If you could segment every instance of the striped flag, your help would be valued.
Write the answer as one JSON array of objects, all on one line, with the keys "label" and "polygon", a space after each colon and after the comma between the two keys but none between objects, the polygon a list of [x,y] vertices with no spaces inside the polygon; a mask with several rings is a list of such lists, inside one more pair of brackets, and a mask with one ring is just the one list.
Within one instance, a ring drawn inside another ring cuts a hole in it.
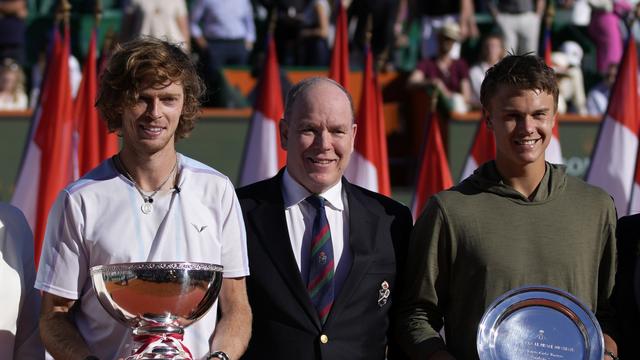
[{"label": "striped flag", "polygon": [[544,59],[546,64],[551,67],[552,65],[552,56],[551,58],[552,53],[551,32],[550,26],[545,26],[543,37],[543,43],[541,44],[542,50],[541,49],[542,54],[541,55]]},{"label": "striped flag", "polygon": [[[601,187],[613,197],[617,210],[618,217],[629,214],[632,189],[640,182],[635,180],[638,149],[638,136],[640,128],[639,109],[640,98],[638,92],[638,82],[637,75],[638,67],[635,41],[631,39],[628,43],[614,84],[611,91],[607,110],[602,121],[586,178],[589,183]],[[634,201],[633,209],[637,208],[637,201]],[[640,196],[638,192],[634,190],[634,196]]]},{"label": "striped flag", "polygon": [[471,175],[479,166],[488,161],[495,159],[496,149],[495,140],[493,134],[488,128],[486,122],[482,118],[479,122],[474,139],[465,163],[460,180],[461,181]]},{"label": "striped flag", "polygon": [[436,112],[432,112],[422,149],[419,162],[419,170],[415,187],[415,193],[412,202],[411,209],[414,221],[417,220],[429,198],[434,194],[438,192],[449,188],[453,186],[452,178],[444,146],[440,129],[439,119]]},{"label": "striped flag", "polygon": [[350,182],[390,197],[391,192],[388,161],[387,144],[381,94],[373,68],[373,62],[371,50],[367,48],[366,52],[365,69],[363,74],[362,93],[356,121],[358,126],[354,149],[350,162],[345,172],[346,177]]},{"label": "striped flag", "polygon": [[243,159],[240,174],[240,186],[246,185],[269,178],[275,175],[279,169],[285,165],[287,155],[280,145],[279,132],[279,122],[283,115],[283,102],[282,98],[279,68],[273,36],[269,36],[265,64],[258,84],[256,101],[245,145]]},{"label": "striped flag", "polygon": [[552,131],[552,136],[548,146],[545,151],[545,160],[551,163],[558,164],[563,164],[562,152],[560,143],[559,128],[559,121],[557,117]]},{"label": "striped flag", "polygon": [[54,31],[54,45],[50,55],[39,101],[32,120],[32,128],[13,196],[11,203],[22,210],[34,232],[35,250],[35,260],[37,265],[40,257],[48,213],[58,193],[74,178],[73,157],[73,106],[69,74],[69,65],[70,37],[68,24],[62,40],[58,31]]},{"label": "striped flag", "polygon": [[349,55],[347,23],[347,17],[346,12],[341,0],[336,0],[338,8],[338,12],[335,25],[335,37],[334,46],[332,52],[330,67],[329,72],[329,77],[342,85],[347,91],[349,87]]}]

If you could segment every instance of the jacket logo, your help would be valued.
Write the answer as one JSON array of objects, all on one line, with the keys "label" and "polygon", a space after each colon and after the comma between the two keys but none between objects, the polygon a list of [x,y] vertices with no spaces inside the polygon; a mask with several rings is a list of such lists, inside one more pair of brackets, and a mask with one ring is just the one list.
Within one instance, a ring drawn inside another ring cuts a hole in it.
[{"label": "jacket logo", "polygon": [[383,307],[388,301],[388,299],[390,295],[390,287],[388,282],[387,281],[383,281],[379,290],[378,303],[379,307]]},{"label": "jacket logo", "polygon": [[192,223],[192,224],[196,230],[200,233],[202,233],[207,227],[207,225],[204,225],[200,226]]}]

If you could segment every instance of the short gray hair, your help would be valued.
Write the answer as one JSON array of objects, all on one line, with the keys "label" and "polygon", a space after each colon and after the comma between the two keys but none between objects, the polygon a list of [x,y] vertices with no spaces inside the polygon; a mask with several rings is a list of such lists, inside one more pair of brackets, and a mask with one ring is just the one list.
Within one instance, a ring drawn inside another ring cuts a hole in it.
[{"label": "short gray hair", "polygon": [[287,94],[285,104],[284,115],[284,119],[287,120],[290,118],[292,109],[295,102],[298,97],[314,86],[322,82],[325,82],[334,85],[344,93],[348,99],[352,115],[352,123],[355,122],[355,114],[352,97],[349,93],[341,84],[330,78],[324,77],[310,77],[302,80],[292,87]]}]

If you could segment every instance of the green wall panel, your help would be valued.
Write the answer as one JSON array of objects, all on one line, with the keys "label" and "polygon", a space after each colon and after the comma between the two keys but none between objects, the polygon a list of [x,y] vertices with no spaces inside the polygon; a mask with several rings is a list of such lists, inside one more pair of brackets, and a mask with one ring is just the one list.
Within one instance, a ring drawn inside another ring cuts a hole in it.
[{"label": "green wall panel", "polygon": [[[178,142],[177,147],[179,151],[215,168],[228,176],[237,185],[245,138],[248,127],[248,120],[242,117],[208,117],[200,120],[191,136]],[[12,194],[29,126],[29,119],[24,117],[0,117],[0,200],[8,201]],[[563,152],[569,173],[575,176],[583,177],[588,166],[590,155],[599,126],[592,123],[562,123],[560,129],[560,133]],[[454,121],[449,124],[449,138],[448,149],[450,165],[454,182],[458,180],[478,122],[458,122]],[[393,184],[393,197],[406,204],[410,202],[413,189],[411,184]],[[414,167],[415,161],[401,161]],[[415,169],[408,169],[412,174]]]}]

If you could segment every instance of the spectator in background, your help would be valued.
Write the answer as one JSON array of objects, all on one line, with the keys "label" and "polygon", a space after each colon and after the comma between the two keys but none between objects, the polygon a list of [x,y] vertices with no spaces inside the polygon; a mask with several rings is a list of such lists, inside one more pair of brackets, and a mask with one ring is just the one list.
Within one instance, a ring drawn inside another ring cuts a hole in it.
[{"label": "spectator in background", "polygon": [[426,59],[420,62],[410,76],[408,81],[409,87],[418,87],[427,86],[429,90],[433,89],[441,96],[445,103],[444,105],[450,110],[456,112],[464,112],[468,111],[471,94],[468,66],[464,59],[453,59],[450,55],[453,44],[461,39],[460,27],[454,22],[447,22],[439,31],[439,49],[438,54],[435,58]]},{"label": "spectator in background", "polygon": [[605,113],[607,109],[609,96],[610,96],[611,89],[616,79],[618,69],[618,65],[614,63],[610,64],[606,73],[602,81],[595,85],[589,92],[587,98],[587,110],[589,115],[601,115]]},{"label": "spectator in background", "polygon": [[613,63],[619,63],[622,57],[623,51],[623,45],[622,34],[620,30],[620,17],[631,10],[631,5],[625,0],[589,0],[589,4],[592,8],[591,19],[588,29],[589,34],[595,45],[596,51],[596,56],[597,70],[601,73],[607,72],[609,65]]},{"label": "spectator in background", "polygon": [[256,35],[252,6],[249,0],[228,1],[224,0],[197,0],[192,3],[190,18],[190,28],[195,45],[195,49],[199,56],[199,72],[203,74],[206,85],[207,92],[204,105],[211,107],[224,107],[229,108],[246,106],[246,102],[240,93],[229,85],[223,73],[223,67],[231,65],[248,65],[249,57],[255,43]]},{"label": "spectator in background", "polygon": [[160,0],[124,0],[123,5],[123,15],[121,37],[121,41],[127,41],[145,35],[175,43],[181,44],[184,50],[188,52],[190,48],[189,40],[190,40],[187,9],[185,0],[174,0],[170,1]]},{"label": "spectator in background", "polygon": [[562,44],[559,52],[552,53],[552,59],[553,67],[558,77],[559,94],[558,113],[577,113],[581,115],[587,115],[587,110],[583,74],[581,69],[581,65],[583,54],[582,48],[575,41],[567,41]]},{"label": "spectator in background", "polygon": [[[357,21],[356,27],[351,48],[352,62],[356,64],[363,64],[363,56],[365,47],[367,43],[368,32],[371,32],[370,45],[377,68],[381,68],[390,58],[390,52],[394,45],[394,29],[397,19],[400,1],[396,0],[353,0],[348,8],[349,18],[356,17]],[[367,28],[371,19],[371,28]]]},{"label": "spectator in background", "polygon": [[492,16],[503,34],[507,51],[514,54],[537,53],[539,42],[539,36],[542,16],[545,9],[545,0],[497,0],[493,1],[485,0]]},{"label": "spectator in background", "polygon": [[469,75],[472,93],[471,102],[472,106],[480,108],[480,89],[487,70],[505,56],[504,39],[500,33],[492,32],[485,36],[482,41],[480,53],[480,61],[471,67],[469,71]]},{"label": "spectator in background", "polygon": [[276,16],[275,23],[274,36],[279,63],[282,65],[296,65],[297,61],[299,35],[303,28],[303,24],[301,15],[304,11],[306,0],[258,0],[265,8],[270,9],[270,13],[269,20]]},{"label": "spectator in background", "polygon": [[253,47],[256,37],[252,6],[249,0],[238,0],[234,1],[222,0],[195,0],[192,6],[190,17],[190,29],[196,45],[206,56],[205,62],[215,69],[219,69],[227,65],[247,65],[249,54]]},{"label": "spectator in background", "polygon": [[28,102],[25,90],[25,75],[19,64],[10,58],[5,58],[0,65],[0,110],[26,110],[28,107]]},{"label": "spectator in background", "polygon": [[[422,58],[430,58],[436,56],[438,52],[439,43],[438,38],[439,29],[446,23],[451,22],[458,22],[460,29],[460,40],[464,40],[468,37],[475,38],[479,34],[475,18],[474,4],[473,0],[413,0],[416,2],[417,10],[422,16]],[[451,56],[454,60],[460,58],[460,43],[457,42],[452,45]]]},{"label": "spectator in background", "polygon": [[[45,70],[46,66],[46,52],[43,50],[39,53],[37,62],[31,69],[31,87],[29,96],[30,100],[29,107],[34,108],[37,106]],[[73,98],[75,98],[79,89],[79,86],[82,79],[82,72],[80,64],[76,57],[69,53],[69,70],[71,86],[71,93]]]},{"label": "spectator in background", "polygon": [[25,52],[24,52],[26,24],[25,20],[28,14],[27,2],[24,0],[0,0],[0,59],[7,58],[11,58],[16,60],[19,65],[24,66]]},{"label": "spectator in background", "polygon": [[0,202],[0,274],[2,274],[2,291],[0,291],[0,305],[2,309],[0,313],[0,354],[1,359],[32,360],[45,359],[45,352],[39,337],[38,324],[38,316],[40,305],[40,294],[34,287],[36,272],[34,262],[34,253],[33,236],[26,220],[21,211],[10,205]]},{"label": "spectator in background", "polygon": [[303,27],[300,36],[301,43],[299,48],[303,53],[299,57],[299,65],[310,66],[327,66],[329,63],[329,53],[328,39],[329,31],[330,5],[327,0],[309,0],[302,15],[303,19]]}]

